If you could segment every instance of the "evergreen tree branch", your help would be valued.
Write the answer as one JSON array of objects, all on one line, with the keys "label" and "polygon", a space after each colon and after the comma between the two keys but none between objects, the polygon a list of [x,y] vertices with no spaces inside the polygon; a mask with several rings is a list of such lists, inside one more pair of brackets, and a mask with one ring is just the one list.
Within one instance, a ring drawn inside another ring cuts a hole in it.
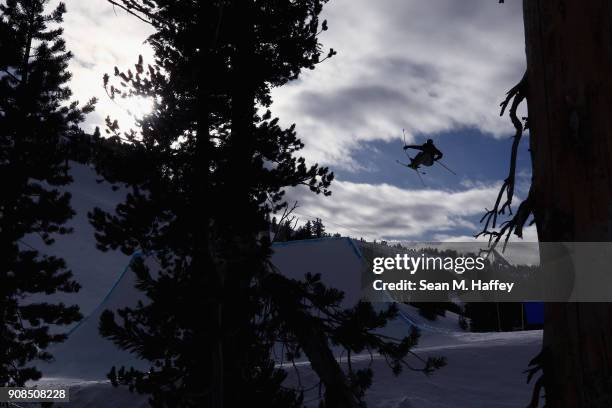
[{"label": "evergreen tree branch", "polygon": [[106,0],[112,5],[120,8],[141,21],[147,24],[154,26],[157,21],[161,21],[160,19],[151,13],[145,8],[139,5],[133,1],[122,1],[122,3],[112,0]]}]

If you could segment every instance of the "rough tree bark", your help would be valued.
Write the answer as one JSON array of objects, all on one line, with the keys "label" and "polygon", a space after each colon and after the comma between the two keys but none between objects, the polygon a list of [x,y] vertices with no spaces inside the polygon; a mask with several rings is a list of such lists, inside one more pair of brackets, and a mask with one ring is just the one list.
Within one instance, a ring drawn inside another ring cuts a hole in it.
[{"label": "rough tree bark", "polygon": [[[527,95],[533,175],[532,188],[533,209],[540,242],[561,242],[612,241],[612,0],[563,0],[523,0],[527,63]],[[552,303],[545,307],[544,348],[543,380],[547,407],[595,408],[612,406],[612,304]]]}]

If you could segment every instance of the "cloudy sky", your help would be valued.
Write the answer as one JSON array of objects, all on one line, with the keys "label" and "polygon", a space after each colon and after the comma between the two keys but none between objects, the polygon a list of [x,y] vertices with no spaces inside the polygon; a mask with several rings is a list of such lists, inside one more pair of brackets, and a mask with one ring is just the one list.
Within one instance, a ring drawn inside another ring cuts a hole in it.
[{"label": "cloudy sky", "polygon": [[[306,145],[304,155],[311,161],[328,166],[337,174],[330,197],[315,196],[299,188],[287,194],[300,205],[296,212],[301,220],[320,216],[331,232],[372,239],[403,240],[466,239],[479,230],[478,222],[486,206],[491,207],[501,181],[506,175],[513,127],[507,118],[499,118],[499,104],[507,90],[521,78],[525,66],[524,45],[520,1],[500,5],[496,0],[383,0],[375,2],[364,0],[331,0],[323,11],[330,27],[320,38],[325,47],[333,47],[339,53],[292,83],[274,91],[273,113],[286,125],[296,124],[298,133]],[[128,111],[138,115],[147,111],[146,100],[115,104],[105,95],[102,86],[102,75],[116,67],[129,67],[135,63],[139,53],[150,60],[150,49],[143,43],[150,31],[148,27],[102,0],[66,0],[68,11],[65,23],[66,39],[75,56],[72,65],[74,93],[81,101],[96,95],[100,100],[97,111],[88,118],[87,126],[100,125],[107,114],[129,125],[132,120]],[[423,187],[415,172],[397,165],[396,160],[407,161],[402,148],[402,128],[409,143],[421,143],[431,137],[445,154],[443,161],[456,172],[456,177],[437,165],[426,170]],[[526,140],[520,149],[518,195],[524,197],[529,180],[529,165]],[[536,238],[531,228],[526,239]]]}]

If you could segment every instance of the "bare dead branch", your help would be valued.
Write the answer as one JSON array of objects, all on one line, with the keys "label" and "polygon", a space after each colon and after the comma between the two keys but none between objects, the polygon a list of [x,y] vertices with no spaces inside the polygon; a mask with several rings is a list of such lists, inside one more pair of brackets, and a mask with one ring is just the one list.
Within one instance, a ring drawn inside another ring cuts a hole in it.
[{"label": "bare dead branch", "polygon": [[289,225],[295,221],[297,225],[296,217],[291,215],[298,207],[298,203],[296,200],[291,207],[285,207],[282,215],[280,219],[277,223],[276,231],[274,231],[275,235],[272,242],[276,242],[278,236],[282,229],[288,221]]},{"label": "bare dead branch", "polygon": [[486,252],[494,250],[498,243],[504,238],[502,253],[505,249],[510,237],[513,232],[517,237],[522,238],[522,234],[523,228],[529,216],[533,211],[533,196],[531,188],[528,196],[520,205],[515,215],[510,219],[502,223],[497,231],[493,230],[483,231],[479,235],[489,236],[489,248]]},{"label": "bare dead branch", "polygon": [[527,73],[525,73],[520,81],[507,92],[505,100],[500,103],[500,116],[503,116],[507,108],[510,119],[515,129],[511,151],[509,172],[500,189],[492,209],[487,209],[480,221],[484,226],[481,232],[474,237],[489,236],[489,247],[494,248],[501,239],[505,236],[504,249],[513,231],[517,236],[522,237],[522,229],[529,215],[532,211],[532,194],[530,189],[529,197],[521,203],[516,215],[509,220],[502,223],[497,231],[499,215],[512,214],[511,204],[514,197],[516,174],[516,165],[518,154],[518,148],[525,128],[517,113],[518,107],[526,99],[527,79]]}]

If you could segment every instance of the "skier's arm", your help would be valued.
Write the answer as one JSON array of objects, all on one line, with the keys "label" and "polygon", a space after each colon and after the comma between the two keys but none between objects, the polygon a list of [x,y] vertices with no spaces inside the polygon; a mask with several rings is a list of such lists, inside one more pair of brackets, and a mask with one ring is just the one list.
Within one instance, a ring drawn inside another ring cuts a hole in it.
[{"label": "skier's arm", "polygon": [[443,153],[441,152],[442,151],[436,150],[433,155],[433,160],[435,161],[439,160],[443,157]]},{"label": "skier's arm", "polygon": [[419,145],[407,145],[402,148],[405,150],[409,148],[410,148],[418,150],[423,151],[423,147]]}]

